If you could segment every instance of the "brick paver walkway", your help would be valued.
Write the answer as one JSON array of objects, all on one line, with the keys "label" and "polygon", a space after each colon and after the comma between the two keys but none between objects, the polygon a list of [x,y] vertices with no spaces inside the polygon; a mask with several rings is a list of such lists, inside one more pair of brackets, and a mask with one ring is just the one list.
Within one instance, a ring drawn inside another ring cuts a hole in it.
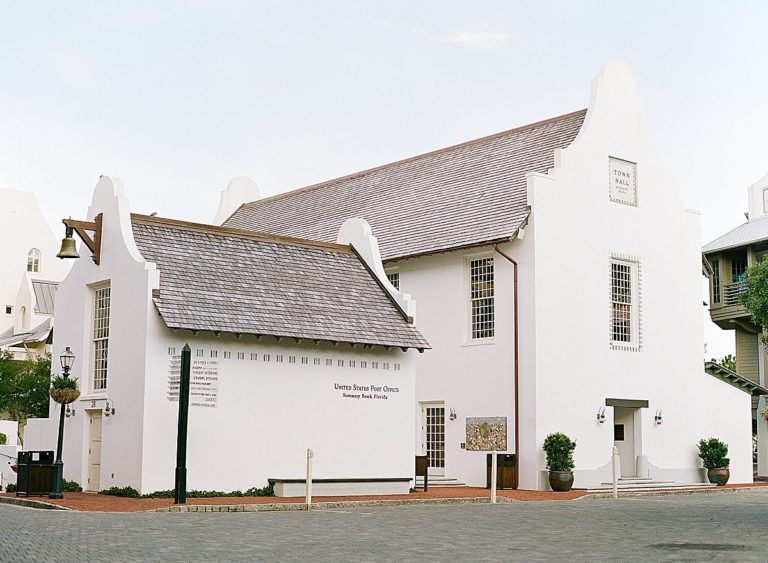
[{"label": "brick paver walkway", "polygon": [[[43,497],[29,497],[30,500],[48,503],[79,511],[110,512],[135,512],[155,510],[172,506],[173,499],[137,499],[89,493],[64,493],[64,499],[54,500]],[[426,492],[420,491],[404,495],[376,495],[335,497],[313,496],[313,502],[386,501],[401,501],[443,499],[490,498],[490,491],[484,488],[464,487],[432,487]],[[304,497],[216,497],[214,498],[187,498],[187,505],[229,505],[291,503],[304,503]],[[496,495],[507,499],[521,501],[567,501],[576,499],[586,495],[584,491],[573,490],[567,493],[558,493],[542,491],[514,490],[499,490]],[[731,489],[749,487],[767,487],[768,483],[726,485],[725,489]],[[2,493],[0,496],[16,498],[14,494]]]}]

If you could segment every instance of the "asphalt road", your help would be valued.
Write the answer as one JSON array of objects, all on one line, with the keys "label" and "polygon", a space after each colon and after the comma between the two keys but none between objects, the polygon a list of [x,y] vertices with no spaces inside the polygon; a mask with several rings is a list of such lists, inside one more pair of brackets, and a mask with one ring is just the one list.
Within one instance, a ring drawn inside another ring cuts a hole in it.
[{"label": "asphalt road", "polygon": [[329,561],[438,560],[595,561],[721,560],[768,561],[768,493],[749,492],[612,499],[582,499],[570,502],[519,502],[495,505],[407,506],[301,512],[181,513],[85,513],[32,509],[0,504],[0,561],[170,561],[295,560]]}]

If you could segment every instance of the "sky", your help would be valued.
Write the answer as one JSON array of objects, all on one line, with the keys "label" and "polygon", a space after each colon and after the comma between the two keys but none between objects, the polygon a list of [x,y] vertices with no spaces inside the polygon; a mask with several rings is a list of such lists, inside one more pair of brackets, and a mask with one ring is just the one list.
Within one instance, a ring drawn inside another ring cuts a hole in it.
[{"label": "sky", "polygon": [[[480,1],[247,1],[15,2],[0,0],[0,187],[33,191],[50,223],[58,230],[62,216],[83,217],[100,174],[122,178],[133,211],[209,223],[215,214],[220,192],[234,176],[252,176],[266,196],[586,107],[592,79],[607,60],[621,59],[631,67],[643,98],[647,132],[669,171],[678,179],[685,206],[702,211],[702,244],[743,222],[747,187],[768,172],[768,1]],[[733,336],[711,325],[706,334],[708,356],[732,353]]]}]

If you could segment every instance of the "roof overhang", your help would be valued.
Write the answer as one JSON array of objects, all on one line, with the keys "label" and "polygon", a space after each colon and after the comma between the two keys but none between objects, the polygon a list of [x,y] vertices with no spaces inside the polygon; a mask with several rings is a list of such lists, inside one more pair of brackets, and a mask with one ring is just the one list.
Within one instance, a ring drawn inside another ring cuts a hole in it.
[{"label": "roof overhang", "polygon": [[751,395],[755,396],[768,395],[768,389],[756,383],[737,373],[714,362],[708,361],[705,364],[705,372]]}]

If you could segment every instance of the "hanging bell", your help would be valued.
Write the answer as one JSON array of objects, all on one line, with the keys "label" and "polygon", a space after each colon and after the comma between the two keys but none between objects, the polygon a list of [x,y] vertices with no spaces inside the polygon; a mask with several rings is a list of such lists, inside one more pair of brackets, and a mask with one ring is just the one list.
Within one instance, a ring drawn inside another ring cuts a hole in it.
[{"label": "hanging bell", "polygon": [[79,258],[80,256],[76,249],[76,243],[73,237],[73,228],[68,226],[66,228],[65,237],[62,241],[61,248],[56,257],[63,258]]}]

